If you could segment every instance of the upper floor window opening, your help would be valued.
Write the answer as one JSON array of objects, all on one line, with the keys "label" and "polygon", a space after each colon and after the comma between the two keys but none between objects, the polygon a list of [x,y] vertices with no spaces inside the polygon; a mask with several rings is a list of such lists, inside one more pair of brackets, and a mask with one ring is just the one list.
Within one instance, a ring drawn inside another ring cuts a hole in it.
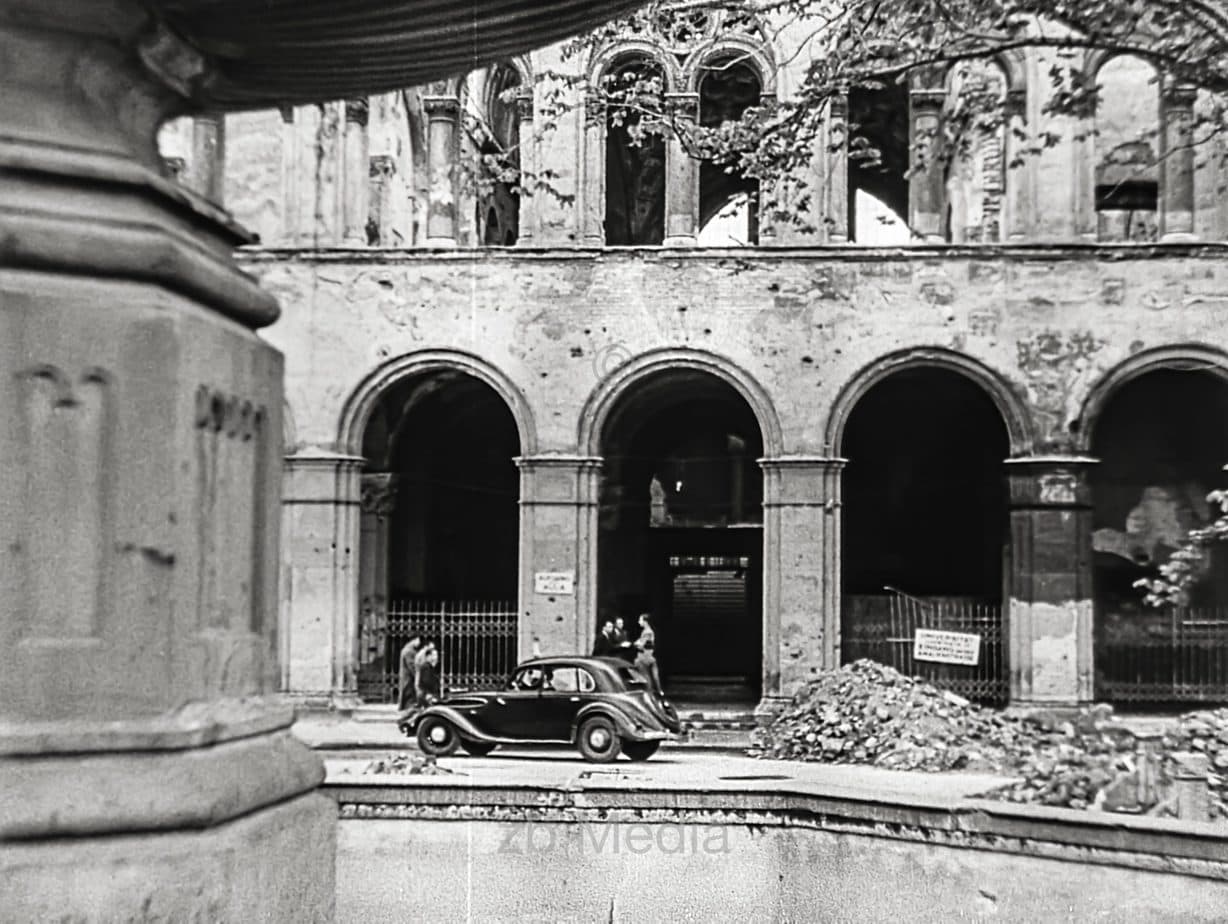
[{"label": "upper floor window opening", "polygon": [[[736,148],[727,148],[722,156],[702,161],[699,167],[699,244],[711,246],[756,245],[759,241],[759,180],[747,175],[739,164]],[[763,83],[758,71],[745,60],[746,56],[733,52],[705,63],[699,83],[699,122],[704,129],[718,129],[723,125],[735,125],[759,103],[763,92]]]},{"label": "upper floor window opening", "polygon": [[620,59],[601,78],[601,90],[606,102],[605,212],[604,227],[605,244],[614,246],[662,244],[665,234],[666,146],[660,119],[665,105],[666,81],[661,65],[645,55],[632,54]]},{"label": "upper floor window opening", "polygon": [[1120,55],[1110,59],[1099,68],[1097,75],[1098,104],[1095,119],[1094,195],[1097,218],[1097,239],[1102,242],[1153,241],[1157,239],[1160,189],[1160,151],[1161,99],[1158,72],[1152,64],[1138,56]]}]

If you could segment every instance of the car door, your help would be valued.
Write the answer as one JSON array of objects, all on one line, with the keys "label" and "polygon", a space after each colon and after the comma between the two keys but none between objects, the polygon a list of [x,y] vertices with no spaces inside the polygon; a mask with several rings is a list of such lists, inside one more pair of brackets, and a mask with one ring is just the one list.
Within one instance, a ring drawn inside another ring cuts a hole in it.
[{"label": "car door", "polygon": [[541,701],[539,711],[544,736],[554,740],[570,740],[572,726],[579,711],[590,698],[596,684],[590,674],[581,667],[560,665],[548,669],[543,685]]},{"label": "car door", "polygon": [[479,720],[484,731],[494,737],[531,740],[541,737],[536,727],[539,723],[537,718],[544,672],[539,666],[521,668],[515,672],[505,689],[492,695],[480,712]]}]

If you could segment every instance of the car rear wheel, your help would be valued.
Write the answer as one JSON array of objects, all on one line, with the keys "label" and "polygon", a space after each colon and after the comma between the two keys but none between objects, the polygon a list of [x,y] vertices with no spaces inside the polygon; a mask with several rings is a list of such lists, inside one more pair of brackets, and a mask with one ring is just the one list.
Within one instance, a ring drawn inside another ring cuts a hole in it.
[{"label": "car rear wheel", "polygon": [[601,763],[610,762],[616,759],[621,749],[621,742],[617,734],[614,724],[608,717],[596,716],[585,721],[579,730],[578,745],[580,752],[587,761]]},{"label": "car rear wheel", "polygon": [[417,740],[420,750],[427,755],[437,757],[448,756],[455,752],[460,742],[459,736],[451,724],[445,720],[434,716],[429,716],[420,722],[417,733]]},{"label": "car rear wheel", "polygon": [[460,742],[461,748],[470,755],[477,757],[482,757],[487,755],[493,751],[496,746],[494,743],[477,741],[462,738]]},{"label": "car rear wheel", "polygon": [[624,740],[622,743],[622,750],[632,761],[644,761],[649,759],[655,754],[659,747],[660,741],[636,741]]}]

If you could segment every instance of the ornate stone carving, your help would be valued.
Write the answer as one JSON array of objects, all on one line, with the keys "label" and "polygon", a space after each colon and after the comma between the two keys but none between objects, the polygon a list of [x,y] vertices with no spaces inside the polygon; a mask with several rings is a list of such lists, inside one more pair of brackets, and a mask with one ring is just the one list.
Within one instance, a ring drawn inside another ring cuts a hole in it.
[{"label": "ornate stone carving", "polygon": [[361,508],[364,513],[370,513],[382,518],[391,515],[395,509],[399,484],[399,475],[395,473],[371,473],[361,477]]}]

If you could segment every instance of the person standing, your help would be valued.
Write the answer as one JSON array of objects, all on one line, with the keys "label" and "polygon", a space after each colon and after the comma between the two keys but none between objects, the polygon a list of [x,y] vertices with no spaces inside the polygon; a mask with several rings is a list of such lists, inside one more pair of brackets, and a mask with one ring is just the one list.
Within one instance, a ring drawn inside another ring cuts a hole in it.
[{"label": "person standing", "polygon": [[416,668],[415,661],[421,647],[422,641],[419,635],[413,635],[402,648],[399,655],[399,671],[398,680],[399,686],[398,711],[404,712],[413,706],[416,695]]},{"label": "person standing", "polygon": [[613,629],[613,642],[616,647],[626,646],[630,642],[625,628],[625,623],[623,617],[618,617],[614,620]]},{"label": "person standing", "polygon": [[616,647],[614,640],[615,623],[607,618],[603,623],[594,644],[593,657],[608,657],[616,654]]},{"label": "person standing", "polygon": [[640,634],[634,645],[638,650],[634,664],[648,679],[651,687],[659,696],[663,694],[655,653],[655,633],[648,613],[642,613],[639,617]]},{"label": "person standing", "polygon": [[432,705],[441,698],[441,690],[439,668],[439,653],[434,643],[427,643],[420,654],[422,660],[418,670],[417,685],[417,695],[418,705],[424,707]]}]

